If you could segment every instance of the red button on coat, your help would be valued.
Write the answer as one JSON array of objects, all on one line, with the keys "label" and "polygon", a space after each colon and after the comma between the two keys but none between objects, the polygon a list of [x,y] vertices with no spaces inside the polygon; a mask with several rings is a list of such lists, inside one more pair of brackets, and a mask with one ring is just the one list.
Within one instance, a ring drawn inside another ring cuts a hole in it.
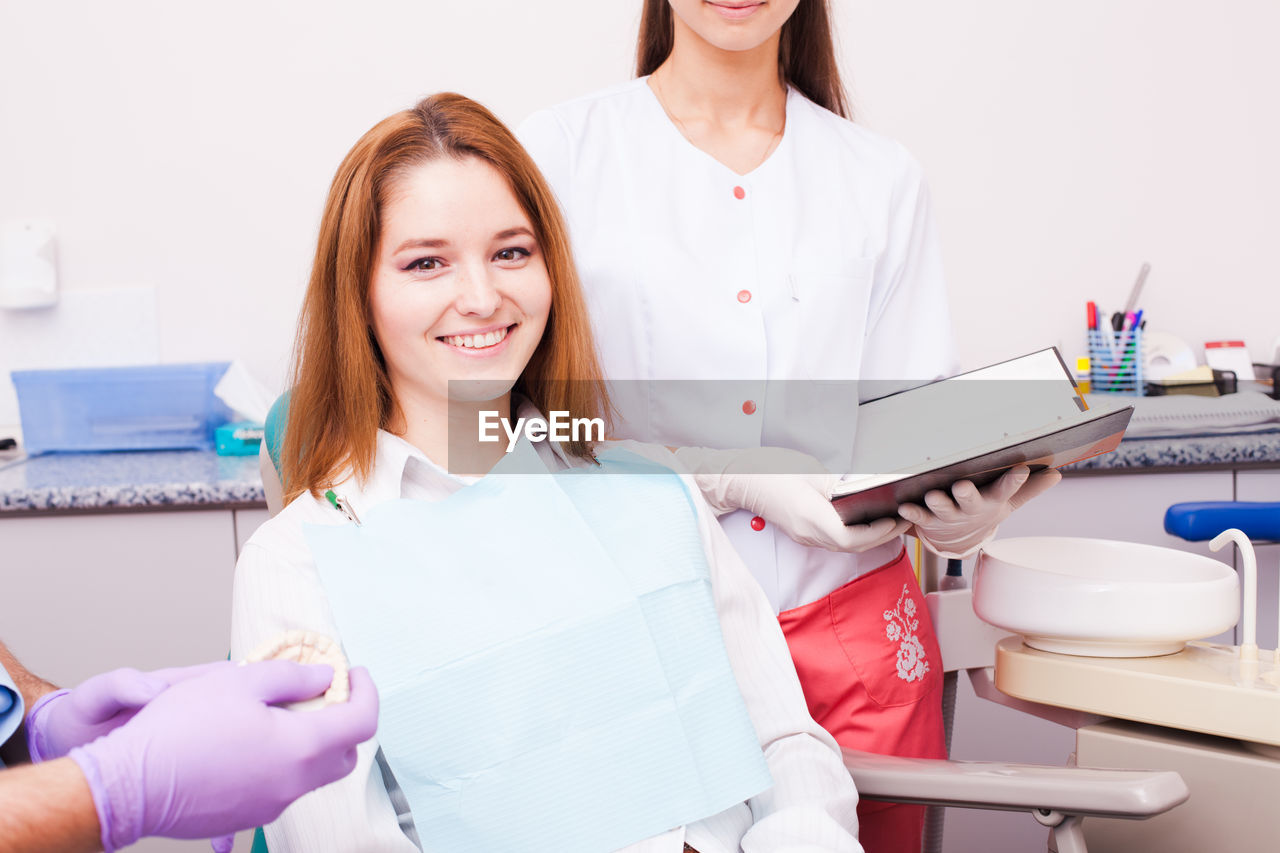
[{"label": "red button on coat", "polygon": [[766,520],[759,516],[756,516],[751,519],[750,524],[753,530],[760,531],[764,529],[766,525]]},{"label": "red button on coat", "polygon": [[740,303],[748,303],[752,297],[751,291],[745,289],[738,292],[737,298]]},{"label": "red button on coat", "polygon": [[740,200],[745,198],[745,191],[743,187],[739,186],[734,186],[733,193],[736,198]]},{"label": "red button on coat", "polygon": [[751,400],[747,400],[742,405],[742,410],[744,414],[751,415],[755,413],[757,409],[756,404]]}]

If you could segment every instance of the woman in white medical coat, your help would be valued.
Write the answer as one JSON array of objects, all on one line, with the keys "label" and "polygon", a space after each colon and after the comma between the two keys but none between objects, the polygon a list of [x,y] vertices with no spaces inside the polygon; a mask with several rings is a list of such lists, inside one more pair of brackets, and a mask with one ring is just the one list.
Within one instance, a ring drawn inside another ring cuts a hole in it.
[{"label": "woman in white medical coat", "polygon": [[[811,455],[828,471],[848,470],[849,432],[858,393],[839,381],[872,380],[920,383],[955,371],[947,296],[929,197],[920,167],[903,146],[851,123],[836,65],[825,0],[646,0],[639,34],[637,80],[532,115],[517,131],[566,209],[604,369],[620,412],[619,435],[683,447],[738,448],[785,447]],[[947,556],[973,551],[1013,507],[1057,481],[1054,471],[1030,479],[1024,467],[980,492],[966,482],[874,525],[828,533],[839,522],[819,492],[831,478],[806,476],[807,496],[745,485],[733,474],[770,468],[808,474],[820,468],[806,458],[685,451],[682,455],[721,510],[723,525],[780,616],[814,717],[846,746],[909,756],[942,757],[941,668],[935,639],[900,536],[912,521],[925,543]],[[873,851],[918,848],[923,809],[865,802],[860,808],[863,845]]]}]

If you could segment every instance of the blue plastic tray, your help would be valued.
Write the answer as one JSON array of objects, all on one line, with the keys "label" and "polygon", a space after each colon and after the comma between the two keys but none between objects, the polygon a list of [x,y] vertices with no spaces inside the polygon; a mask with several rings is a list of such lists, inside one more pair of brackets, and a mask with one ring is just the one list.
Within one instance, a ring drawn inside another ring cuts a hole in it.
[{"label": "blue plastic tray", "polygon": [[56,451],[95,451],[173,449],[214,449],[214,429],[232,419],[232,412],[211,393],[229,365],[225,362],[131,367],[15,371],[11,374],[17,393],[24,440],[28,454]]}]

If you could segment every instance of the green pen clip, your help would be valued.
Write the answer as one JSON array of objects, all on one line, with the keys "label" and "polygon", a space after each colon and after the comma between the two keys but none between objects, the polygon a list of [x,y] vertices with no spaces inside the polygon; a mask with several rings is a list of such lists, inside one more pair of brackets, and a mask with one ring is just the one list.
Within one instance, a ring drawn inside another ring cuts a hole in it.
[{"label": "green pen clip", "polygon": [[339,496],[331,489],[325,492],[324,496],[331,504],[336,509],[343,513],[350,521],[354,522],[357,526],[361,526],[361,522],[348,502],[343,498]]}]

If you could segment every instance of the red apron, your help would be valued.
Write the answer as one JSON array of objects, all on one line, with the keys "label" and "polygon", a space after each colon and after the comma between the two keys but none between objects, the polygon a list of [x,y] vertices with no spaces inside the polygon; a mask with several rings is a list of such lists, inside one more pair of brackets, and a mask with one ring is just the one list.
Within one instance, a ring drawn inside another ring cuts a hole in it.
[{"label": "red apron", "polygon": [[[942,681],[941,656],[923,597],[905,549],[896,559],[853,580],[817,601],[778,614],[812,715],[843,746],[878,753],[909,757],[946,758],[941,705]],[[860,839],[867,853],[918,853],[921,847],[925,806],[865,801],[859,802]]]}]

